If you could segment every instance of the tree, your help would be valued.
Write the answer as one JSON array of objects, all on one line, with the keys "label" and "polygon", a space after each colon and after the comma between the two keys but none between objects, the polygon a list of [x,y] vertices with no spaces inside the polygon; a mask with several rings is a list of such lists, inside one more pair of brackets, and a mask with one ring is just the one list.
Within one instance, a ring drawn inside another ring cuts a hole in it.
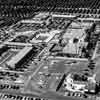
[{"label": "tree", "polygon": [[100,92],[100,81],[96,83],[95,88],[95,94],[99,94]]},{"label": "tree", "polygon": [[89,63],[88,68],[91,69],[92,73],[95,67],[95,64],[93,60],[90,60]]}]

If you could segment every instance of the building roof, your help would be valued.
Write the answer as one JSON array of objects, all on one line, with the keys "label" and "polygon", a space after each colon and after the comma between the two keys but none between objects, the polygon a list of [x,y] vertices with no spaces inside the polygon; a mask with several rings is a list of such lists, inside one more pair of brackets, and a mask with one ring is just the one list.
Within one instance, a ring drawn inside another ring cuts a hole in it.
[{"label": "building roof", "polygon": [[13,42],[5,42],[3,43],[7,45],[18,46],[31,46],[33,45],[29,43],[25,43]]},{"label": "building roof", "polygon": [[11,60],[7,62],[7,65],[14,67],[16,63],[17,64],[27,53],[29,53],[31,49],[32,51],[32,47],[26,47],[22,49],[16,56],[12,57],[12,59]]}]

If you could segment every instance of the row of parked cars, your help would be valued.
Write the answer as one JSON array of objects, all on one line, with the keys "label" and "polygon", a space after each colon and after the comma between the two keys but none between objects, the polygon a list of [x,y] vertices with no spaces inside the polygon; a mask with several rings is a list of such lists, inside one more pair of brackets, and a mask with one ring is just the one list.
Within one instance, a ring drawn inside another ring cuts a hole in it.
[{"label": "row of parked cars", "polygon": [[91,97],[85,94],[78,93],[76,92],[72,92],[66,91],[64,95],[65,96],[73,97],[82,98],[91,98]]},{"label": "row of parked cars", "polygon": [[49,100],[47,99],[36,97],[32,97],[26,96],[16,95],[4,93],[0,93],[0,100]]},{"label": "row of parked cars", "polygon": [[0,81],[6,80],[11,81],[17,81],[15,80],[20,79],[21,75],[20,75],[17,73],[10,72],[0,71]]},{"label": "row of parked cars", "polygon": [[0,90],[15,90],[16,91],[21,89],[21,85],[8,84],[0,84]]}]

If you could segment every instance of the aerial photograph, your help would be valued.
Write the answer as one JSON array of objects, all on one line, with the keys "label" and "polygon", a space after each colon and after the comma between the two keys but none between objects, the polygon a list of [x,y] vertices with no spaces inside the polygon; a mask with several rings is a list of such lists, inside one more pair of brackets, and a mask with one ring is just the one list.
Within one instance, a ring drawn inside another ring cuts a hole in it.
[{"label": "aerial photograph", "polygon": [[0,0],[0,100],[100,100],[100,0]]}]

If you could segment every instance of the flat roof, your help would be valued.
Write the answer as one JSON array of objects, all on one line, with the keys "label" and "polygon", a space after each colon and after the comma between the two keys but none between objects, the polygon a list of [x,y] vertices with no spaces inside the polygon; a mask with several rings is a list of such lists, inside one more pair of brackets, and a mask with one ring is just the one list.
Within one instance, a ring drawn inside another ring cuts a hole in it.
[{"label": "flat roof", "polygon": [[94,22],[95,21],[100,21],[100,19],[98,18],[79,18],[76,20],[88,21]]},{"label": "flat roof", "polygon": [[81,38],[84,34],[84,30],[80,29],[75,29],[71,28],[73,29],[68,28],[66,32],[63,37],[66,38]]},{"label": "flat roof", "polygon": [[66,45],[63,49],[64,54],[65,53],[72,54],[78,54],[78,50],[77,49],[79,48],[75,46],[77,45],[73,43],[68,43],[68,45]]},{"label": "flat roof", "polygon": [[39,23],[39,24],[44,22],[42,21],[38,20],[40,21],[34,20],[22,20],[21,23]]},{"label": "flat roof", "polygon": [[[48,42],[53,38],[55,34],[38,34],[37,37],[32,39],[31,42],[35,43],[42,42],[46,42],[47,43]],[[40,36],[40,40],[39,38]],[[45,39],[42,39],[43,38]]]},{"label": "flat roof", "polygon": [[12,57],[12,59],[6,63],[8,64],[6,65],[13,66],[19,62],[28,52],[30,52],[31,49],[32,51],[32,47],[24,47],[16,56]]},{"label": "flat roof", "polygon": [[13,42],[5,42],[3,43],[7,45],[18,46],[31,46],[33,45],[29,43],[25,43]]},{"label": "flat roof", "polygon": [[70,18],[75,18],[77,16],[73,15],[64,15],[54,14],[51,16],[55,17],[59,17]]}]

